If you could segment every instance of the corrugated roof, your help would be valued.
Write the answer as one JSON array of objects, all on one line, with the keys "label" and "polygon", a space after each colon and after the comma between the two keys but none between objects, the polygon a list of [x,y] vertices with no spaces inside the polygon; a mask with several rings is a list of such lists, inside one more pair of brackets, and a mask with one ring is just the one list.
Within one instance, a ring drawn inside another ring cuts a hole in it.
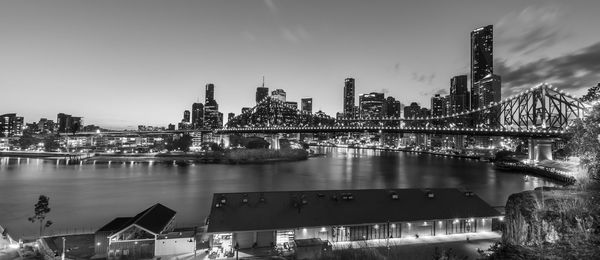
[{"label": "corrugated roof", "polygon": [[128,225],[135,224],[157,234],[161,232],[175,215],[177,213],[169,208],[159,203],[158,203],[136,215]]},{"label": "corrugated roof", "polygon": [[107,224],[100,228],[97,232],[115,232],[120,230],[125,225],[130,222],[132,218],[130,217],[117,217]]},{"label": "corrugated roof", "polygon": [[[267,192],[227,193],[216,193],[213,197],[207,232],[223,232],[257,230],[270,230],[339,225],[345,225],[425,220],[500,216],[499,212],[494,209],[472,192],[466,197],[465,192],[454,189],[369,189],[367,190],[332,190]],[[432,198],[428,196],[428,192],[433,194]]]},{"label": "corrugated roof", "polygon": [[125,228],[133,224],[137,224],[139,226],[144,228],[157,234],[161,232],[175,215],[177,213],[169,208],[159,203],[158,203],[133,216],[135,217],[120,217],[116,218],[98,230],[97,232],[105,231],[109,231],[112,233],[120,231]]}]

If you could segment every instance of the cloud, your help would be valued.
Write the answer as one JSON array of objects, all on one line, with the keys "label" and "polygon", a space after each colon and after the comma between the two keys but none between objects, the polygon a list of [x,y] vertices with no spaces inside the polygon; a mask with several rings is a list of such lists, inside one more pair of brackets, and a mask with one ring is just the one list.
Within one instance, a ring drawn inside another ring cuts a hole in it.
[{"label": "cloud", "polygon": [[562,29],[560,21],[564,16],[562,9],[554,5],[549,6],[531,6],[526,8],[520,12],[511,12],[499,20],[495,26],[495,40],[497,45],[505,47],[510,53],[526,54],[552,46],[561,40],[570,36]]},{"label": "cloud", "polygon": [[503,60],[495,60],[495,70],[497,74],[501,76],[502,84],[504,91],[508,94],[514,94],[543,82],[546,82],[562,89],[569,90],[576,90],[593,86],[600,81],[600,41],[594,44],[572,53],[566,55],[553,58],[543,58],[536,61],[518,65],[509,65]]},{"label": "cloud", "polygon": [[288,41],[294,43],[299,43],[299,42],[307,40],[311,38],[311,36],[308,32],[303,26],[299,25],[292,29],[291,29],[287,27],[281,27],[280,29],[282,38],[283,38]]},{"label": "cloud", "polygon": [[279,9],[278,8],[275,4],[273,0],[264,0],[264,2],[267,7],[271,13],[277,13]]},{"label": "cloud", "polygon": [[437,94],[438,94],[441,96],[445,96],[449,94],[449,92],[447,88],[443,88],[439,89],[435,89],[430,91],[422,91],[418,93],[422,96],[428,97],[432,97]]},{"label": "cloud", "polygon": [[418,82],[423,83],[430,85],[432,84],[433,79],[435,79],[435,73],[433,73],[429,75],[424,74],[420,74],[413,72],[411,76],[411,79]]}]

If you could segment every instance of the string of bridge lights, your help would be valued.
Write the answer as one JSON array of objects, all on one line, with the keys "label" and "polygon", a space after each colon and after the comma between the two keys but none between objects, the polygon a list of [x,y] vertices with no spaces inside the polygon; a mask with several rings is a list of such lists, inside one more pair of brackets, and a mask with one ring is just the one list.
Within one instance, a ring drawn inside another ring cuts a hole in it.
[{"label": "string of bridge lights", "polygon": [[[578,98],[571,94],[546,83],[540,83],[538,85],[518,94],[510,96],[499,102],[493,102],[486,106],[473,110],[441,116],[416,117],[412,118],[390,117],[370,117],[370,116],[358,118],[352,117],[342,117],[338,119],[341,121],[371,120],[393,120],[416,121],[437,120],[458,117],[479,112],[499,106],[529,94],[541,88],[549,89],[559,93],[561,95],[577,100]],[[260,101],[256,106],[246,112],[234,117],[232,121],[242,116],[250,114],[255,110],[255,108],[269,101],[275,102],[286,107],[288,105],[278,99],[267,96]],[[302,114],[307,114],[309,113],[296,109],[294,109]],[[319,117],[326,118],[333,118],[329,116],[316,115]]]}]

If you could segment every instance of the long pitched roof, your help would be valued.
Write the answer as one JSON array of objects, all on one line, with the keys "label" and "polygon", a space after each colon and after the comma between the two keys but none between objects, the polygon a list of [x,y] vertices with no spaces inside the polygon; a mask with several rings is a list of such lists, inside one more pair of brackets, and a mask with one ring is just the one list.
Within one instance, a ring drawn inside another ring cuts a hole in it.
[{"label": "long pitched roof", "polygon": [[[207,232],[223,232],[257,230],[269,230],[338,225],[351,225],[372,223],[399,222],[426,220],[500,216],[499,212],[494,209],[475,194],[454,189],[369,189],[367,190],[325,190],[303,191],[254,192],[240,193],[216,193],[213,197]],[[433,193],[433,197],[429,197],[429,193]]]},{"label": "long pitched roof", "polygon": [[135,217],[123,217],[117,218],[107,224],[103,227],[97,231],[109,231],[114,232],[121,231],[122,229],[135,224],[152,232],[158,235],[166,227],[174,216],[175,216],[176,212],[169,208],[159,203],[157,203],[134,216]]}]

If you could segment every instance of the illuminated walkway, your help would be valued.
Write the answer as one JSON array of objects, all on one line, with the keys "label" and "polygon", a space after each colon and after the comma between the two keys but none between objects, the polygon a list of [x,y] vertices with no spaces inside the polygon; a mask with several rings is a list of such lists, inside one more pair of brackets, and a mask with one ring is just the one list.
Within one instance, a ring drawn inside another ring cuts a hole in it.
[{"label": "illuminated walkway", "polygon": [[477,233],[455,234],[449,235],[427,236],[422,236],[418,238],[414,237],[400,238],[395,238],[387,240],[385,239],[380,239],[364,241],[336,242],[333,243],[333,249],[335,250],[351,248],[377,247],[396,246],[419,244],[427,244],[451,242],[462,241],[467,241],[467,236],[470,241],[486,239],[500,239],[501,234],[494,232],[479,232]]}]

